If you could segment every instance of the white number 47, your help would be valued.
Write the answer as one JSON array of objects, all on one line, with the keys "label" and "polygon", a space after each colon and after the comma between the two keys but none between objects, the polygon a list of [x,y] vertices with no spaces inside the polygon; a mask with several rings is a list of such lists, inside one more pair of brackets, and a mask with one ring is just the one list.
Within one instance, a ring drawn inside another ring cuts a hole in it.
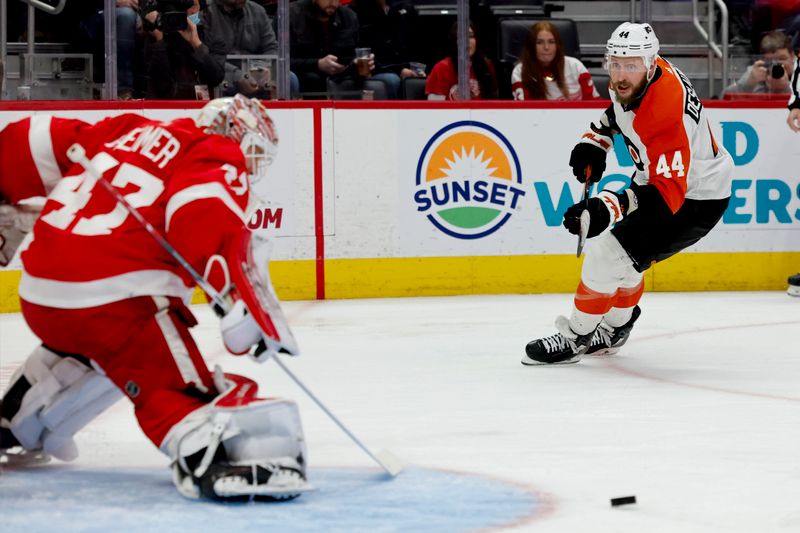
[{"label": "white number 47", "polygon": [[671,165],[667,165],[667,155],[662,153],[657,162],[656,173],[662,175],[667,178],[673,178],[671,171],[676,172],[677,177],[683,177],[685,168],[682,159],[681,151],[675,151],[673,156]]}]

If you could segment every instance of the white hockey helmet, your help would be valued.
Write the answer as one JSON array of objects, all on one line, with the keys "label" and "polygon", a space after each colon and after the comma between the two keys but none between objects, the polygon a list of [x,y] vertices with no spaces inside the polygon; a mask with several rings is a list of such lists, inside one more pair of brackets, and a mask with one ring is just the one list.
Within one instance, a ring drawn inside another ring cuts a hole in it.
[{"label": "white hockey helmet", "polygon": [[610,57],[642,57],[646,67],[650,68],[659,52],[659,42],[652,27],[646,23],[638,23],[624,22],[614,30],[606,45],[606,61]]},{"label": "white hockey helmet", "polygon": [[203,107],[195,121],[196,125],[207,133],[226,136],[239,144],[247,162],[251,185],[259,180],[265,173],[267,168],[273,161],[277,154],[279,140],[275,126],[266,109],[259,100],[238,94],[233,97],[220,98],[212,100]]}]

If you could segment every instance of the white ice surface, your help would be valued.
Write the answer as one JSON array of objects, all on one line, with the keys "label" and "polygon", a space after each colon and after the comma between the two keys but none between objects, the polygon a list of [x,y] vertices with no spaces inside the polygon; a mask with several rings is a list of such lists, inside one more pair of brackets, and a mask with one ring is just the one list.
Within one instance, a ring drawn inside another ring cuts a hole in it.
[{"label": "white ice surface", "polygon": [[[545,532],[739,532],[800,531],[800,300],[779,292],[644,294],[643,313],[626,348],[616,357],[586,358],[578,364],[553,367],[524,367],[518,362],[526,342],[553,332],[553,316],[569,310],[570,295],[490,296],[295,302],[283,303],[303,355],[283,361],[374,451],[386,447],[411,466],[471,473],[528,487],[541,504],[534,516],[508,516],[508,520],[522,519],[510,530]],[[195,307],[201,325],[192,330],[209,363],[255,378],[265,394],[293,397],[300,403],[310,454],[310,471],[374,465],[275,366],[226,355],[218,333],[218,322],[206,307]],[[125,399],[90,424],[77,438],[82,454],[69,470],[166,467],[166,460],[141,434]],[[37,343],[19,315],[0,315],[0,387],[5,388],[12,371]],[[608,498],[635,494],[637,505],[611,509]],[[60,511],[57,493],[52,499],[41,498],[42,513]],[[4,507],[0,495],[0,516],[14,511]],[[392,525],[398,531],[410,530],[401,522]],[[313,501],[325,503],[324,490]]]}]

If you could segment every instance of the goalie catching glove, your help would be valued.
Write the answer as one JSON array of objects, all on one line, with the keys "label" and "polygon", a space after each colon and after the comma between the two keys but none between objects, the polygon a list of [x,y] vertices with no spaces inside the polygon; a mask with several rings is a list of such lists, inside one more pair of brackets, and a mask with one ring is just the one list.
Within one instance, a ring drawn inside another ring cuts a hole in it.
[{"label": "goalie catching glove", "polygon": [[576,235],[580,234],[580,218],[583,211],[588,209],[590,216],[590,223],[587,238],[591,238],[597,236],[635,210],[638,206],[636,194],[632,189],[627,189],[619,194],[606,190],[601,191],[597,196],[575,204],[566,210],[563,223],[564,227],[571,233]]}]

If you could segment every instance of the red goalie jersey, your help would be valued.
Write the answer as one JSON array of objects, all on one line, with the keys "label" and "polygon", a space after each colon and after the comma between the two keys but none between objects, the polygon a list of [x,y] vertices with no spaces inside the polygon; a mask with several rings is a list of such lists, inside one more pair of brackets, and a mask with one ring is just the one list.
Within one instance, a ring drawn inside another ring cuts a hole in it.
[{"label": "red goalie jersey", "polygon": [[248,184],[244,157],[236,143],[222,136],[204,134],[191,119],[180,119],[167,123],[150,120],[139,115],[125,114],[91,125],[75,120],[37,116],[9,125],[0,135],[0,174],[4,193],[10,201],[51,193],[33,232],[35,237],[22,255],[24,270],[19,292],[23,300],[44,306],[66,309],[91,307],[138,296],[152,295],[175,296],[187,300],[195,283],[179,265],[100,184],[93,184],[81,165],[73,165],[66,157],[67,148],[78,141],[103,175],[201,274],[210,255],[224,254],[231,237],[246,230],[243,220],[248,198]]}]

